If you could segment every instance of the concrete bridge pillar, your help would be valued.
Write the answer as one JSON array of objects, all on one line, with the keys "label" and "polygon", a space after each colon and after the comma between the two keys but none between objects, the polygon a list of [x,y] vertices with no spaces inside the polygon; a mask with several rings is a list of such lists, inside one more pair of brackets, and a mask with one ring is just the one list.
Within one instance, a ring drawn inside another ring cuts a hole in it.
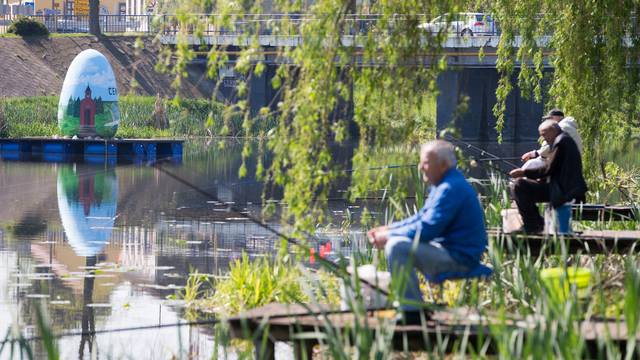
[{"label": "concrete bridge pillar", "polygon": [[[440,93],[437,100],[437,108],[436,123],[438,131],[447,127],[452,123],[459,130],[463,139],[470,141],[495,141],[498,135],[495,129],[496,119],[492,111],[496,101],[496,92],[499,76],[495,68],[466,68],[461,70],[449,70],[440,75],[438,82]],[[543,104],[534,102],[532,94],[529,98],[524,98],[519,90],[514,85],[514,89],[507,99],[507,104],[504,127],[502,133],[504,141],[510,142],[531,141],[538,138],[537,127],[543,114]],[[465,112],[461,112],[463,99],[468,96]],[[516,81],[515,76],[512,83]]]}]

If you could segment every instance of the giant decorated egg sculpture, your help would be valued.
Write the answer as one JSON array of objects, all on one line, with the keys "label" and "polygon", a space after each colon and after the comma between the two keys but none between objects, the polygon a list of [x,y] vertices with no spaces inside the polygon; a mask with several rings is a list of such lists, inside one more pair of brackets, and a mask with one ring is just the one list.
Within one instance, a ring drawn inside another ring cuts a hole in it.
[{"label": "giant decorated egg sculpture", "polygon": [[111,67],[106,57],[96,50],[90,49],[83,51],[75,57],[69,67],[63,84],[58,107],[58,122],[60,131],[63,135],[72,136],[76,135],[80,137],[99,136],[105,138],[113,137],[116,133],[120,117],[118,105],[118,95],[115,76]]}]

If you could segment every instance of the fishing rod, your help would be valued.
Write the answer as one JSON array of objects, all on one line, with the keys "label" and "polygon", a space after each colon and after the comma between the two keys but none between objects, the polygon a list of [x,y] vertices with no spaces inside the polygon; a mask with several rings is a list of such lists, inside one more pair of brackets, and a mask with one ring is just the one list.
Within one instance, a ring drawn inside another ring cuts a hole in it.
[{"label": "fishing rod", "polygon": [[[83,336],[92,336],[101,334],[105,334],[125,332],[180,327],[189,326],[216,325],[222,323],[224,319],[216,318],[215,319],[180,322],[164,324],[146,325],[132,327],[128,327],[107,329],[84,331],[72,331],[56,334],[50,336],[57,339],[68,337]],[[290,313],[270,315],[263,316],[263,318],[274,319],[278,319],[287,318],[293,316],[308,316],[329,315],[353,313],[352,309],[337,309],[335,310],[322,310],[303,313]],[[0,351],[5,344],[12,343],[36,341],[43,340],[44,336],[32,336],[32,337],[21,339],[5,339],[0,341]],[[390,310],[389,308],[367,308],[364,312],[368,314],[378,311]]]},{"label": "fishing rod", "polygon": [[489,161],[508,160],[521,160],[521,157],[502,157],[498,158],[485,158],[475,159],[475,161]]},{"label": "fishing rod", "polygon": [[[298,239],[291,237],[276,229],[259,219],[237,208],[233,204],[229,204],[227,211],[236,215],[244,218],[283,239],[289,243],[298,247],[305,251],[307,254],[311,254],[311,248]],[[198,187],[190,182],[163,167],[160,162],[156,161],[151,163],[152,166],[176,181],[192,189],[196,192],[214,201],[220,201],[215,195]],[[322,265],[326,266],[330,271],[342,278],[351,275],[335,263],[320,256],[318,262]],[[364,279],[358,278],[360,282],[374,290],[378,291],[384,295],[389,297],[389,292],[370,282]],[[310,237],[314,238],[314,236],[305,232]]]},{"label": "fishing rod", "polygon": [[[521,167],[508,160],[512,160],[504,157],[500,157],[484,149],[480,148],[476,146],[447,133],[444,135],[445,139],[452,142],[456,142],[464,145],[468,149],[472,149],[480,153],[481,156],[487,155],[491,157],[493,160],[501,162],[514,168],[518,168]],[[515,159],[520,159],[519,157]]]}]

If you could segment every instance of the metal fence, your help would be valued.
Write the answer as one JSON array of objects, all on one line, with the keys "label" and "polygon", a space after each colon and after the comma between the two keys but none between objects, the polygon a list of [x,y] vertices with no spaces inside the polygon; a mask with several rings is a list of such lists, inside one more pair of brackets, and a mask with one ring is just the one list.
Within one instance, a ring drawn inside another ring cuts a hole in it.
[{"label": "metal fence", "polygon": [[[293,36],[301,34],[303,21],[310,19],[308,14],[249,14],[230,20],[228,16],[212,14],[197,14],[192,17],[199,21],[191,21],[181,28],[176,15],[99,15],[100,26],[103,33],[156,33],[175,34],[182,30],[188,33],[196,33],[206,35],[282,35]],[[434,33],[440,32],[447,33],[451,36],[463,36],[494,35],[498,34],[498,28],[493,20],[471,22],[467,23],[458,21],[450,22],[429,22],[425,15],[398,15],[386,20],[385,26],[387,30],[391,30],[395,27],[401,29],[400,22],[410,21],[423,31]],[[89,33],[89,15],[33,15],[29,17],[43,23],[51,33]],[[343,33],[347,35],[363,35],[372,30],[380,29],[380,15],[351,15],[346,17],[341,25]],[[0,34],[7,32],[9,26],[18,16],[0,14]]]},{"label": "metal fence", "polygon": [[[151,25],[154,19],[154,15],[100,15],[99,20],[102,33],[146,33],[154,31]],[[27,17],[34,19],[44,24],[51,33],[89,33],[89,15],[32,15]],[[7,15],[0,15],[0,34],[7,33],[10,24],[21,16]]]}]

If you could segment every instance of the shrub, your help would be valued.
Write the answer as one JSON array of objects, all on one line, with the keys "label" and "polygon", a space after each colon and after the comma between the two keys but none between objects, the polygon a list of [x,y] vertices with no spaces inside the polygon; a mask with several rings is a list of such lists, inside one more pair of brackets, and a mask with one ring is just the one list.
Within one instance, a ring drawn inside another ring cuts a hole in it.
[{"label": "shrub", "polygon": [[8,32],[21,36],[48,36],[49,32],[47,28],[40,22],[34,19],[27,17],[19,17],[8,27]]}]

